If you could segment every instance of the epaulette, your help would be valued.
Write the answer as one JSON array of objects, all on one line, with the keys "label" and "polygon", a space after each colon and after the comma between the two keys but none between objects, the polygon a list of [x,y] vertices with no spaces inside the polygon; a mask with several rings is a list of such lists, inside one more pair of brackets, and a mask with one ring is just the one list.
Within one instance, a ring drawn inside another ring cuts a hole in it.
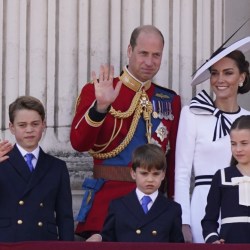
[{"label": "epaulette", "polygon": [[159,88],[163,90],[163,91],[167,91],[168,93],[173,95],[177,95],[177,93],[173,90],[158,84],[156,83],[152,83],[155,85]]}]

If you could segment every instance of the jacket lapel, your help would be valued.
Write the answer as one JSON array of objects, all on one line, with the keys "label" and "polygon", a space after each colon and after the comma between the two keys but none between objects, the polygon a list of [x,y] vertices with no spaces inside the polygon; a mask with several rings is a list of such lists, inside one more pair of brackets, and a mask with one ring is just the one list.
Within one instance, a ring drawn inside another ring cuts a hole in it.
[{"label": "jacket lapel", "polygon": [[123,203],[127,208],[130,212],[132,214],[139,220],[141,220],[141,218],[145,216],[145,214],[140,203],[138,199],[135,191],[132,191],[131,193],[124,197],[122,201]]},{"label": "jacket lapel", "polygon": [[16,145],[15,145],[13,149],[9,154],[9,161],[10,163],[21,178],[25,180],[25,182],[28,182],[31,176],[32,175],[24,158],[21,154]]},{"label": "jacket lapel", "polygon": [[160,193],[159,193],[156,199],[151,208],[145,216],[140,220],[140,224],[137,226],[141,227],[145,225],[150,223],[151,221],[155,220],[155,218],[161,215],[161,214],[166,212],[168,208],[168,202],[166,198]]},{"label": "jacket lapel", "polygon": [[163,213],[165,213],[169,206],[169,203],[167,199],[160,193],[158,195],[153,205],[146,215],[145,214],[140,203],[138,199],[135,190],[128,195],[124,197],[122,201],[123,203],[127,208],[133,216],[137,218],[138,223],[137,227],[142,227],[147,224],[148,224]]},{"label": "jacket lapel", "polygon": [[48,160],[47,154],[40,148],[39,156],[38,159],[35,170],[33,173],[27,186],[27,188],[24,194],[28,192],[38,184],[43,177],[45,175],[46,175],[49,170],[51,164],[53,164],[52,162]]}]

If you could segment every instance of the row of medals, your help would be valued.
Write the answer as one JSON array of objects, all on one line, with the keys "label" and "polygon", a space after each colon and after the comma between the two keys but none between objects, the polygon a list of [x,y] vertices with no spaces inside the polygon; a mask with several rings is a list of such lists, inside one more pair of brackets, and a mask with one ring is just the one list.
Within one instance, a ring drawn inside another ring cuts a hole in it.
[{"label": "row of medals", "polygon": [[172,109],[171,104],[170,102],[160,101],[153,100],[152,103],[153,107],[153,111],[152,114],[153,118],[158,119],[156,118],[168,120],[172,120],[174,119],[174,115],[172,113]]}]

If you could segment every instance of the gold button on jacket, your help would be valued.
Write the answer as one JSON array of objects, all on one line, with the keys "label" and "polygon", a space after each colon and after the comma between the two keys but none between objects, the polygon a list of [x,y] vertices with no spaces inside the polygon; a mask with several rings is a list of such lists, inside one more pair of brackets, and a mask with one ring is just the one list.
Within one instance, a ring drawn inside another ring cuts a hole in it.
[{"label": "gold button on jacket", "polygon": [[154,236],[157,235],[157,231],[153,230],[152,232],[152,236],[153,234]]},{"label": "gold button on jacket", "polygon": [[141,234],[141,230],[139,229],[137,229],[136,232],[136,234]]},{"label": "gold button on jacket", "polygon": [[22,200],[20,200],[19,203],[19,205],[24,205],[24,201]]},{"label": "gold button on jacket", "polygon": [[43,223],[42,222],[38,222],[38,226],[41,227],[43,226]]}]

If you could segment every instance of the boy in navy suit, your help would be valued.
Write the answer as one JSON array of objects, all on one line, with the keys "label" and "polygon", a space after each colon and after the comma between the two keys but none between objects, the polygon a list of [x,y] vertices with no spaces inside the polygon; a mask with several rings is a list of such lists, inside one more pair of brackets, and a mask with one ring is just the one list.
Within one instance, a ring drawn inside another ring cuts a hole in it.
[{"label": "boy in navy suit", "polygon": [[[9,126],[11,133],[15,136],[16,144],[12,147],[8,141],[1,141],[0,170],[0,241],[1,242],[64,240],[71,241],[74,239],[74,225],[72,207],[72,200],[69,175],[65,162],[46,153],[39,147],[39,142],[46,127],[44,107],[38,99],[30,96],[23,96],[16,99],[9,107],[9,117],[10,121]],[[9,151],[5,157],[1,154],[6,151]]]},{"label": "boy in navy suit", "polygon": [[[131,176],[135,180],[137,188],[126,196],[116,199],[111,202],[107,216],[101,234],[94,234],[86,241],[101,241],[124,242],[184,242],[182,233],[181,206],[177,203],[167,198],[162,194],[158,190],[165,176],[166,168],[166,158],[164,153],[160,147],[154,144],[148,144],[138,147],[134,152],[132,158]],[[144,202],[145,198],[147,200],[145,205]]]}]

